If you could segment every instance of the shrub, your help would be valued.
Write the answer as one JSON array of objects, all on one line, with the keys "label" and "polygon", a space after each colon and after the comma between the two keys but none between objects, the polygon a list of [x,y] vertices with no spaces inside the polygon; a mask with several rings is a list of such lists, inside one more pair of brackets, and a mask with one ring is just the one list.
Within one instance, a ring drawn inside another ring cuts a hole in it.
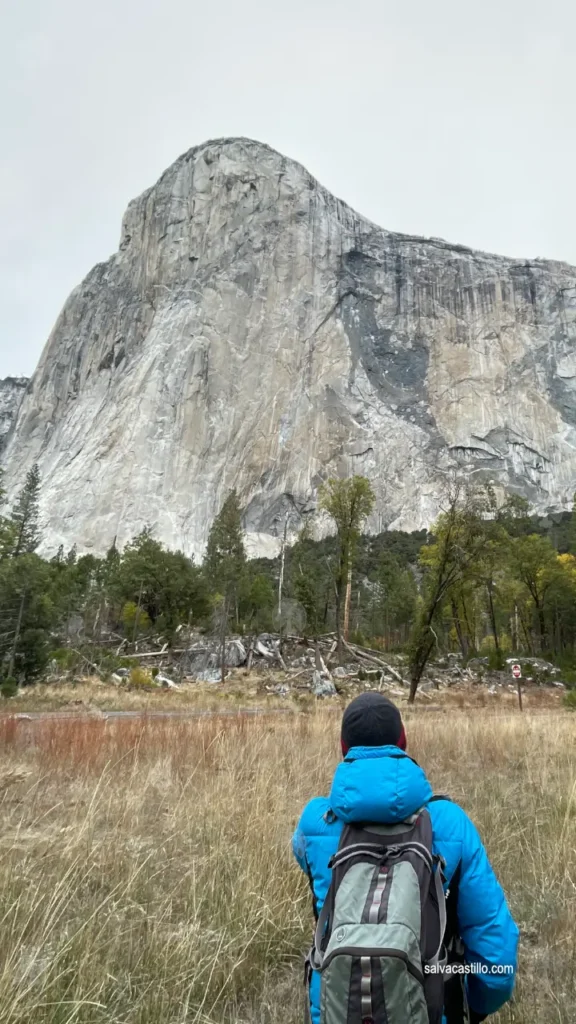
[{"label": "shrub", "polygon": [[488,665],[491,671],[503,671],[506,667],[506,657],[504,652],[500,649],[498,650],[494,647],[489,651],[488,658]]},{"label": "shrub", "polygon": [[18,689],[18,685],[15,679],[11,677],[7,677],[0,682],[0,693],[3,698],[8,699],[17,695]]},{"label": "shrub", "polygon": [[18,676],[23,678],[26,683],[30,683],[43,673],[48,664],[49,658],[49,651],[48,634],[44,629],[30,628],[23,631],[20,637],[16,654],[16,665]]},{"label": "shrub", "polygon": [[495,646],[494,638],[491,634],[484,637],[481,643],[479,653],[482,656],[488,658],[488,666],[491,671],[503,671],[506,667],[506,657],[510,655],[511,649],[511,642],[510,637],[506,634],[499,636],[499,649],[497,650]]},{"label": "shrub", "polygon": [[315,699],[311,693],[298,693],[294,695],[294,700],[300,711],[307,713],[311,712],[315,705]]},{"label": "shrub", "polygon": [[572,689],[567,691],[564,695],[563,699],[563,703],[566,708],[572,711],[576,711],[576,689]]},{"label": "shrub", "polygon": [[123,608],[121,615],[124,632],[128,635],[138,634],[151,628],[151,621],[146,611],[140,607],[133,601],[127,601]]},{"label": "shrub", "polygon": [[129,682],[130,686],[137,687],[154,686],[156,685],[150,674],[144,669],[140,667],[133,667],[130,673]]},{"label": "shrub", "polygon": [[61,648],[50,652],[49,659],[51,661],[55,661],[63,670],[67,670],[76,668],[82,663],[82,659],[77,652],[68,648]]},{"label": "shrub", "polygon": [[576,688],[576,669],[570,659],[557,659],[556,663],[562,672],[559,677],[568,689]]}]

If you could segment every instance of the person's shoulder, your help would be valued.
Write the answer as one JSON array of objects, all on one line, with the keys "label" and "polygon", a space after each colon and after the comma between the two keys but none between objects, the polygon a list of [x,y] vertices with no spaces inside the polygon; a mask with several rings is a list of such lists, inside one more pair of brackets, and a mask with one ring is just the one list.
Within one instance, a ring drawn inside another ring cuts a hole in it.
[{"label": "person's shoulder", "polygon": [[313,798],[307,803],[302,812],[299,823],[299,830],[308,836],[325,835],[334,828],[335,822],[331,820],[332,816],[327,814],[330,810],[330,804],[327,797],[319,796]]},{"label": "person's shoulder", "polygon": [[447,797],[438,796],[427,804],[430,814],[435,844],[439,847],[450,847],[458,860],[461,856],[471,852],[481,841],[475,826],[466,812],[459,804]]},{"label": "person's shoulder", "polygon": [[433,830],[439,832],[447,831],[453,835],[464,836],[471,831],[475,833],[476,829],[472,821],[465,810],[456,802],[449,797],[440,795],[434,797],[427,805],[432,821]]}]

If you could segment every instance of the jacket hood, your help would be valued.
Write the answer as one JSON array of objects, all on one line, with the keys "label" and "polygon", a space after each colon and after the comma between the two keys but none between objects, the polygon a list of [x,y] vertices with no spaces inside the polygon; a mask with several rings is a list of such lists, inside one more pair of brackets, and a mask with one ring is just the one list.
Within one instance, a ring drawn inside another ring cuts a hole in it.
[{"label": "jacket hood", "polygon": [[396,746],[378,747],[354,747],[349,750],[344,761],[336,769],[329,798],[330,806],[336,817],[346,823],[361,822],[392,824],[405,820],[427,803],[434,794],[423,770],[403,751]]}]

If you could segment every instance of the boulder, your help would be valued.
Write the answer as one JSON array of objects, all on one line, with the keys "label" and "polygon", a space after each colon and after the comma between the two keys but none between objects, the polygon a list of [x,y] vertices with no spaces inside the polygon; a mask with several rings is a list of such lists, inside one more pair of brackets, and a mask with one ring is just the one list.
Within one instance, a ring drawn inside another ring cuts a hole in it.
[{"label": "boulder", "polygon": [[337,692],[333,682],[331,680],[324,678],[320,672],[314,671],[311,691],[314,696],[319,698],[336,696]]},{"label": "boulder", "polygon": [[168,689],[179,690],[181,687],[168,677],[162,674],[158,674],[155,679],[156,683],[164,688]]},{"label": "boulder", "polygon": [[239,667],[245,664],[247,659],[247,653],[243,643],[239,639],[235,639],[227,643],[225,649],[225,653],[226,665],[230,667]]},{"label": "boulder", "polygon": [[204,682],[212,684],[217,684],[221,682],[221,672],[214,669],[207,668],[196,672],[194,678],[199,682]]}]

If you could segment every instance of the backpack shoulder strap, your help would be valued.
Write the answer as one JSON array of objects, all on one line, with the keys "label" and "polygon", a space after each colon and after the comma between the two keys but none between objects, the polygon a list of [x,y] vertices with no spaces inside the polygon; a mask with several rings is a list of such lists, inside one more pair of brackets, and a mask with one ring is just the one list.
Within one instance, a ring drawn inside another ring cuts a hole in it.
[{"label": "backpack shoulder strap", "polygon": [[311,965],[314,970],[320,970],[324,958],[325,938],[326,927],[330,918],[332,897],[331,885],[317,921],[315,934],[312,948],[310,952],[310,961]]},{"label": "backpack shoulder strap", "polygon": [[433,871],[434,886],[439,916],[439,934],[440,938],[438,947],[434,956],[429,960],[430,965],[439,966],[441,955],[445,945],[445,938],[447,923],[447,913],[446,900],[443,887],[443,877],[441,863],[437,858]]},{"label": "backpack shoulder strap", "polygon": [[446,938],[447,945],[454,940],[459,939],[459,931],[457,913],[458,894],[461,869],[461,862],[459,862],[449,883],[448,894],[446,900],[447,917]]}]

